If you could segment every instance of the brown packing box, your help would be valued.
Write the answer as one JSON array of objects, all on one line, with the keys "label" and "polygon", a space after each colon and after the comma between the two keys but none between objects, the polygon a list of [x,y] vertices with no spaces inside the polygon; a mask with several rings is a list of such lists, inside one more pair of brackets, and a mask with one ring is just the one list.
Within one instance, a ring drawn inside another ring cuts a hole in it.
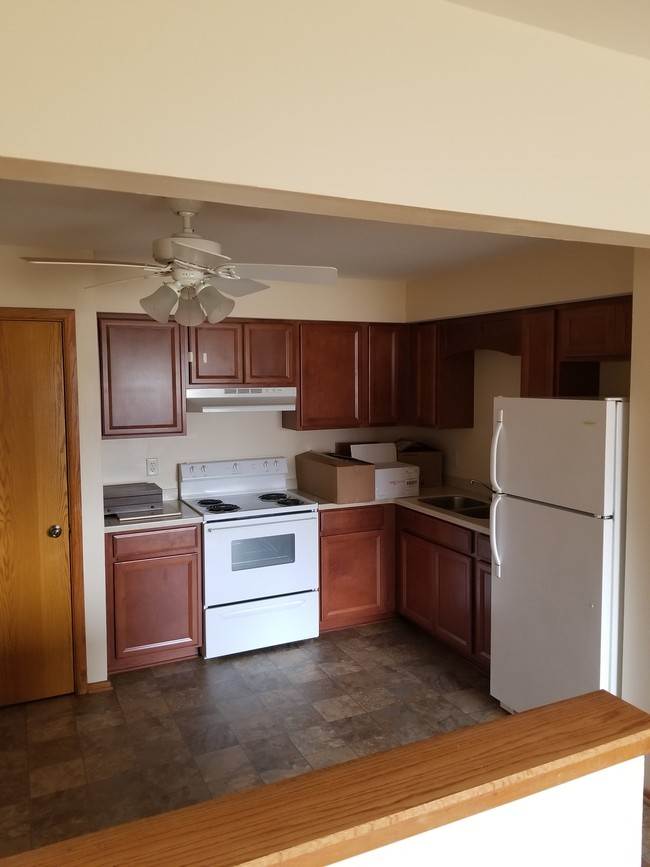
[{"label": "brown packing box", "polygon": [[442,485],[442,451],[431,450],[410,452],[406,451],[398,452],[398,459],[400,462],[415,465],[420,468],[420,487],[438,487]]},{"label": "brown packing box", "polygon": [[318,497],[336,503],[369,502],[375,500],[375,468],[374,464],[332,454],[309,451],[295,456],[298,489]]},{"label": "brown packing box", "polygon": [[[399,450],[399,440],[397,444],[397,461],[417,466],[420,468],[419,483],[420,487],[438,487],[443,484],[442,459],[443,455],[442,451],[431,449],[416,451]],[[345,455],[349,455],[351,446],[359,444],[351,442],[337,442],[335,446],[336,452]]]}]

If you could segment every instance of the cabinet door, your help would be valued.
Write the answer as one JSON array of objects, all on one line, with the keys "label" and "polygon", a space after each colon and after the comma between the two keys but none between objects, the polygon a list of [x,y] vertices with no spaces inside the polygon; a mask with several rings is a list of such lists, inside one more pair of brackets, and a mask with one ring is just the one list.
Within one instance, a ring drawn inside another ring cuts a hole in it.
[{"label": "cabinet door", "polygon": [[215,324],[205,324],[189,329],[189,336],[191,356],[189,383],[193,385],[210,384],[241,384],[244,380],[243,357],[243,327],[241,322],[223,322]]},{"label": "cabinet door", "polygon": [[292,418],[293,413],[284,413],[283,423],[290,427],[298,423],[298,429],[330,429],[359,427],[365,423],[367,416],[367,397],[365,386],[366,328],[360,323],[312,322],[300,324],[299,353],[299,400],[298,419]]},{"label": "cabinet door", "polygon": [[469,556],[434,545],[435,571],[433,617],[433,632],[436,637],[464,655],[470,656],[472,645],[472,595],[473,561]]},{"label": "cabinet door", "polygon": [[99,319],[101,384],[102,388],[102,435],[124,437],[162,435],[176,435],[185,433],[184,368],[185,357],[182,344],[183,329],[176,322],[158,323],[147,317],[124,317],[116,315]]},{"label": "cabinet door", "polygon": [[321,630],[357,625],[393,616],[395,608],[394,591],[394,508],[390,505],[335,510],[321,513],[320,568]]},{"label": "cabinet door", "polygon": [[489,670],[490,660],[491,632],[491,565],[487,562],[478,561],[476,565],[474,595],[474,628],[473,659],[484,668]]},{"label": "cabinet door", "polygon": [[437,358],[438,327],[436,323],[425,323],[413,326],[411,333],[412,349],[411,353],[412,377],[414,385],[414,424],[428,426],[436,426],[437,420],[436,362]]},{"label": "cabinet door", "polygon": [[368,328],[368,426],[395,425],[401,421],[400,402],[404,395],[405,375],[404,365],[406,348],[405,343],[406,331],[405,326],[397,324],[377,324],[371,323]]},{"label": "cabinet door", "polygon": [[434,546],[430,542],[401,530],[399,538],[399,573],[400,577],[399,612],[428,631],[432,633],[434,618],[433,612],[434,596],[435,556]]},{"label": "cabinet door", "polygon": [[115,563],[113,567],[112,594],[112,633],[109,644],[109,670],[114,671],[142,666],[195,654],[201,637],[199,570],[199,554],[190,552],[172,556]]},{"label": "cabinet door", "polygon": [[555,395],[555,309],[542,309],[522,311],[521,330],[521,397],[549,397]]},{"label": "cabinet door", "polygon": [[625,305],[630,304],[626,299],[623,303],[614,299],[606,301],[572,305],[558,308],[558,357],[559,361],[572,359],[593,360],[602,360],[629,355],[627,343],[625,323]]},{"label": "cabinet door", "polygon": [[290,322],[267,322],[262,321],[244,323],[244,380],[246,384],[272,386],[290,386],[295,384],[295,324]]}]

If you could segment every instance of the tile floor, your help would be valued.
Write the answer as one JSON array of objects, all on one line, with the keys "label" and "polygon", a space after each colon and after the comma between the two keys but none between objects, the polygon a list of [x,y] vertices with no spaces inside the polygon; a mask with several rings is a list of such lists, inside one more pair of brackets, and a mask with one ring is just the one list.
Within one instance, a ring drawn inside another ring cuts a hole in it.
[{"label": "tile floor", "polygon": [[[90,696],[68,696],[0,709],[0,858],[102,828],[231,793],[501,716],[503,712],[489,695],[487,677],[404,621],[398,620],[323,635],[319,639],[219,660],[195,660],[113,676],[114,691]],[[650,820],[644,821],[644,855],[650,856]]]}]

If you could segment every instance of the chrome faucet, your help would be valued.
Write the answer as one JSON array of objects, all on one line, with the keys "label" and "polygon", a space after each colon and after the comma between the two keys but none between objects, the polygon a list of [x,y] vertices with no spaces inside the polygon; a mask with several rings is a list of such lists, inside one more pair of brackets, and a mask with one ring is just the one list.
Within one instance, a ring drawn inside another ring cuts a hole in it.
[{"label": "chrome faucet", "polygon": [[492,494],[495,494],[496,492],[491,486],[480,480],[470,479],[470,485],[479,485],[483,487]]}]

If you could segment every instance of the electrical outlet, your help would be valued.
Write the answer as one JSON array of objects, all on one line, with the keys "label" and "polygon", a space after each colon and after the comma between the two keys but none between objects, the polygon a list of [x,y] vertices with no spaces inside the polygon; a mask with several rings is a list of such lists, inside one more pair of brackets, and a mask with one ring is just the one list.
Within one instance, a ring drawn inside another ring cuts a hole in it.
[{"label": "electrical outlet", "polygon": [[149,476],[154,476],[158,474],[158,458],[146,458],[146,474]]}]

